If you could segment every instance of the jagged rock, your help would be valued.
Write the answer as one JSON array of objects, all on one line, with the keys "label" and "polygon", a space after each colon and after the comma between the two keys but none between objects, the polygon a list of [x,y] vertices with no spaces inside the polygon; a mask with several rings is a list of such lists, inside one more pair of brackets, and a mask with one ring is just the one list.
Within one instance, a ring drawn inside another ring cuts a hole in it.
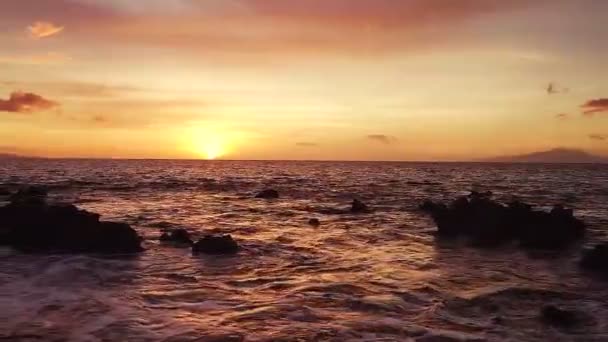
[{"label": "jagged rock", "polygon": [[212,254],[233,254],[238,253],[239,247],[236,241],[229,235],[207,235],[200,239],[193,245],[192,249],[193,253]]},{"label": "jagged rock", "polygon": [[608,243],[595,245],[592,249],[584,251],[582,259],[581,258],[580,263],[581,267],[587,270],[598,272],[608,275]]},{"label": "jagged rock", "polygon": [[358,199],[354,199],[352,202],[350,211],[353,213],[362,213],[369,212],[369,209],[367,205]]},{"label": "jagged rock", "polygon": [[273,189],[266,189],[256,194],[255,198],[266,199],[275,199],[279,198],[279,192]]},{"label": "jagged rock", "polygon": [[42,191],[27,191],[21,191],[13,197],[11,203],[0,208],[0,244],[9,246],[25,252],[36,253],[56,252],[63,253],[130,253],[142,251],[141,238],[127,223],[104,222],[99,220],[100,215],[82,210],[73,205],[52,205],[45,203],[43,196],[47,196]]},{"label": "jagged rock", "polygon": [[579,323],[580,319],[579,315],[576,312],[562,309],[557,307],[553,305],[546,305],[541,309],[540,316],[542,320],[548,324],[555,326],[562,327],[569,327]]},{"label": "jagged rock", "polygon": [[310,220],[309,218],[308,224],[312,226],[316,227],[320,225],[320,223],[319,219],[315,218],[311,218]]},{"label": "jagged rock", "polygon": [[48,191],[45,187],[39,186],[28,186],[20,189],[9,197],[10,202],[14,204],[41,204],[45,203],[48,196]]},{"label": "jagged rock", "polygon": [[4,187],[0,187],[0,196],[8,196],[12,195],[12,191],[11,193],[10,189]]},{"label": "jagged rock", "polygon": [[176,244],[191,245],[193,244],[190,234],[186,229],[180,228],[175,230],[166,231],[161,235],[160,240],[162,242],[172,243]]},{"label": "jagged rock", "polygon": [[582,237],[585,231],[585,224],[580,220],[575,218],[571,209],[566,209],[561,206],[556,206],[549,212],[533,210],[531,205],[516,201],[505,205],[491,199],[491,193],[480,193],[474,192],[467,196],[459,197],[448,205],[430,201],[426,201],[420,205],[420,209],[430,214],[437,225],[439,235],[443,237],[453,237],[462,236],[471,238],[476,245],[489,246],[515,240],[525,247],[549,249],[559,249]]}]

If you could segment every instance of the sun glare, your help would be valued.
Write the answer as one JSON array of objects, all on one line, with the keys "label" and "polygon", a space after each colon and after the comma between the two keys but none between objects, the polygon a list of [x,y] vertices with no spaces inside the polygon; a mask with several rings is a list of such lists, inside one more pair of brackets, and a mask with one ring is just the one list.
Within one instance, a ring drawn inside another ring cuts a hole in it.
[{"label": "sun glare", "polygon": [[202,154],[204,155],[206,159],[211,160],[217,159],[217,158],[222,156],[223,155],[223,151],[222,146],[218,143],[208,143],[202,147],[201,155]]},{"label": "sun glare", "polygon": [[220,158],[224,156],[228,153],[228,136],[225,134],[220,134],[220,131],[207,128],[197,128],[190,131],[191,132],[184,137],[184,142],[190,152],[201,158],[212,160]]}]

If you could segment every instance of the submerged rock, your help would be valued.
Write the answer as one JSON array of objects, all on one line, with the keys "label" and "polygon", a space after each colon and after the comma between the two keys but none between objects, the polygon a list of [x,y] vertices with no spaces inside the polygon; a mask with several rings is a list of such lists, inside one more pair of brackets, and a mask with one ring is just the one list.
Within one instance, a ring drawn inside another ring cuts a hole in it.
[{"label": "submerged rock", "polygon": [[266,189],[256,194],[255,198],[266,199],[275,199],[279,198],[279,192],[273,189]]},{"label": "submerged rock", "polygon": [[170,243],[188,245],[192,245],[193,243],[190,234],[187,230],[182,228],[172,230],[163,232],[163,233],[160,237],[160,241]]},{"label": "submerged rock", "polygon": [[580,266],[585,269],[596,272],[600,272],[608,276],[608,243],[603,243],[595,246],[591,249],[584,252],[581,260],[580,261]]},{"label": "submerged rock", "polygon": [[570,327],[580,322],[580,318],[577,312],[566,310],[559,308],[553,305],[545,305],[541,310],[540,314],[540,318],[546,323],[554,326],[563,327]]},{"label": "submerged rock", "polygon": [[505,205],[491,199],[491,193],[480,193],[474,192],[467,196],[459,197],[448,205],[430,201],[426,201],[419,206],[420,209],[430,214],[437,226],[439,235],[443,237],[453,237],[462,236],[471,238],[476,245],[485,246],[490,246],[510,241],[518,241],[522,246],[530,248],[553,249],[559,249],[582,237],[585,232],[585,224],[573,215],[573,211],[557,205],[549,212],[534,210],[531,205],[516,201]]},{"label": "submerged rock", "polygon": [[239,247],[236,241],[229,235],[207,235],[200,239],[193,245],[192,250],[193,253],[212,254],[233,254],[238,253]]},{"label": "submerged rock", "polygon": [[320,223],[319,219],[315,218],[311,218],[310,220],[309,218],[308,224],[312,226],[316,227],[320,225]]},{"label": "submerged rock", "polygon": [[369,209],[367,205],[360,200],[358,199],[354,199],[352,202],[350,211],[353,213],[362,213],[369,212]]},{"label": "submerged rock", "polygon": [[45,203],[46,192],[31,189],[20,191],[11,198],[11,203],[0,208],[0,244],[7,245],[24,252],[37,253],[55,252],[66,253],[130,253],[142,251],[141,238],[127,223],[107,222],[100,221],[100,215],[80,209],[73,205],[53,205]]}]

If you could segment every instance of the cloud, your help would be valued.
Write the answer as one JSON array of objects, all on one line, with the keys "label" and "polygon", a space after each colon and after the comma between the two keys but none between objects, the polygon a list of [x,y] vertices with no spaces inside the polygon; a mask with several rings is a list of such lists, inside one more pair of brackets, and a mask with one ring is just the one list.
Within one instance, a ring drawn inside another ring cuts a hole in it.
[{"label": "cloud", "polygon": [[565,120],[569,118],[569,115],[566,113],[560,113],[555,115],[555,118],[561,120]]},{"label": "cloud", "polygon": [[318,145],[317,143],[311,142],[298,142],[297,141],[296,146],[301,147],[317,147]]},{"label": "cloud", "polygon": [[413,50],[450,42],[457,37],[457,28],[481,17],[498,15],[523,8],[541,6],[546,0],[531,1],[525,0],[462,0],[456,1],[434,0],[208,0],[154,0],[144,6],[133,1],[119,0],[20,0],[16,2],[0,1],[0,19],[15,20],[36,17],[50,18],[70,27],[73,38],[88,42],[104,42],[177,49],[180,53],[232,61],[231,56],[241,63],[267,61],[270,54],[283,53],[276,59],[283,62],[283,57],[308,58],[310,54],[347,54],[365,57]]},{"label": "cloud", "polygon": [[42,92],[51,96],[67,98],[110,99],[124,97],[122,96],[141,93],[153,90],[151,89],[136,87],[128,85],[84,82],[65,80],[58,80],[56,81],[35,81],[29,82],[7,81],[0,81],[0,86],[4,86],[19,89],[33,89],[38,92]]},{"label": "cloud", "polygon": [[27,28],[29,33],[31,37],[35,39],[39,39],[49,37],[58,34],[64,30],[64,27],[56,25],[50,22],[43,21],[39,21],[34,23]]},{"label": "cloud", "polygon": [[385,144],[391,144],[396,142],[399,140],[395,137],[382,134],[371,134],[367,136],[367,139],[377,142]]},{"label": "cloud", "polygon": [[554,82],[550,82],[547,87],[546,90],[547,94],[550,95],[565,93],[567,93],[569,92],[569,88],[564,87]]},{"label": "cloud", "polygon": [[608,140],[608,135],[596,134],[591,134],[587,137],[589,137],[589,139],[597,141],[603,141]]},{"label": "cloud", "polygon": [[105,117],[100,115],[98,115],[91,118],[91,121],[97,123],[107,123],[109,121],[108,118]]},{"label": "cloud", "polygon": [[60,53],[50,52],[50,53],[35,55],[11,56],[0,56],[0,64],[12,64],[35,65],[51,65],[64,64],[72,59],[68,56]]},{"label": "cloud", "polygon": [[28,113],[36,111],[42,111],[58,107],[60,103],[46,99],[39,95],[32,93],[12,92],[8,100],[4,100],[0,99],[0,111],[19,113]]},{"label": "cloud", "polygon": [[608,98],[600,98],[598,99],[593,99],[588,101],[580,107],[584,109],[584,114],[590,116],[596,113],[608,111]]}]

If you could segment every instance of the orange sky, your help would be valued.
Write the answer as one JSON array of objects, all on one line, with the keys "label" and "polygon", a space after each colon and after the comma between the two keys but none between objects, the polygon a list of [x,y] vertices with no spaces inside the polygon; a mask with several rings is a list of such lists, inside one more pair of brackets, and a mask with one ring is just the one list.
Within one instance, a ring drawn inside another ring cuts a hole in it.
[{"label": "orange sky", "polygon": [[608,155],[608,25],[608,1],[594,0],[459,0],[148,0],[144,2],[125,0],[0,0],[0,152],[59,157],[285,159],[375,160],[465,160],[567,147]]}]

